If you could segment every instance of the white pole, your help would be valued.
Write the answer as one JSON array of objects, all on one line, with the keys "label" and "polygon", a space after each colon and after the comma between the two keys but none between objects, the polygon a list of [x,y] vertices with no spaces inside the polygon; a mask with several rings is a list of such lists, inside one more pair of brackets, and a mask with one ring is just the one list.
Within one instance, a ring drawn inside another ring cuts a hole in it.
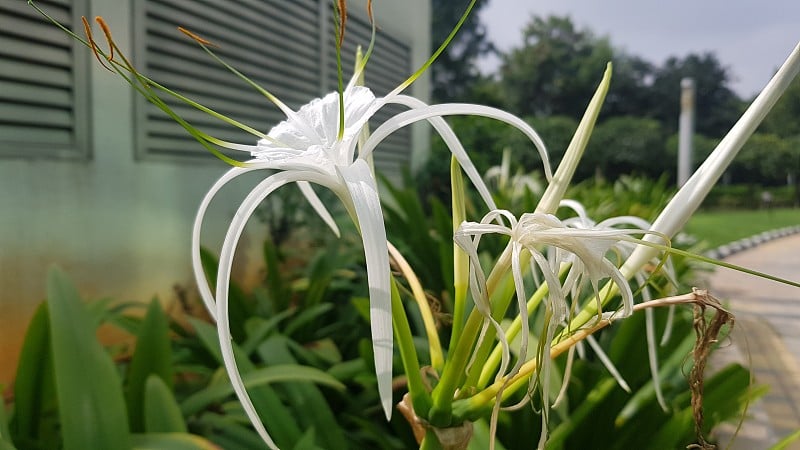
[{"label": "white pole", "polygon": [[694,79],[690,78],[683,78],[681,81],[681,109],[679,121],[678,165],[677,185],[680,187],[684,185],[691,175],[692,169],[692,139],[694,132],[695,87]]}]

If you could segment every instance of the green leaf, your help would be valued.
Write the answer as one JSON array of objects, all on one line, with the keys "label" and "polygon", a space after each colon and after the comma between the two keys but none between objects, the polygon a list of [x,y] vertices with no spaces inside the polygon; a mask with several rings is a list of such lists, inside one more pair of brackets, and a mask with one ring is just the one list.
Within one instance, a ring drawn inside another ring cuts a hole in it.
[{"label": "green leaf", "polygon": [[286,309],[266,320],[259,317],[252,317],[246,327],[247,334],[247,338],[241,346],[242,350],[249,355],[253,353],[258,345],[277,327],[278,323],[287,317],[291,316],[295,311],[292,309]]},{"label": "green leaf", "polygon": [[791,434],[787,436],[769,449],[767,450],[784,450],[788,448],[789,444],[800,440],[800,428],[798,430]]},{"label": "green leaf", "polygon": [[147,379],[145,386],[144,397],[144,428],[148,433],[167,432],[178,432],[187,433],[187,428],[179,406],[176,401],[172,392],[162,378],[155,374],[151,374]]},{"label": "green leaf", "polygon": [[289,305],[291,293],[284,280],[282,271],[280,269],[280,263],[281,259],[278,247],[273,243],[271,239],[266,239],[263,246],[263,252],[267,271],[265,283],[267,289],[275,311],[284,311]]},{"label": "green leaf", "polygon": [[64,446],[64,450],[107,449],[130,449],[130,437],[121,383],[113,362],[95,337],[95,330],[91,318],[82,304],[76,289],[67,277],[58,269],[53,269],[49,272],[47,287],[55,379]]},{"label": "green leaf", "polygon": [[204,413],[193,422],[198,426],[211,429],[201,433],[220,445],[225,449],[242,448],[259,448],[263,447],[263,441],[259,435],[250,427],[246,427],[235,418],[230,415],[224,415],[212,413]]},{"label": "green leaf", "polygon": [[219,448],[211,442],[202,437],[184,433],[149,433],[145,434],[133,434],[131,438],[134,450],[162,450],[166,449],[173,450],[219,450]]},{"label": "green leaf", "polygon": [[[294,382],[284,384],[283,389],[286,394],[287,402],[294,410],[301,428],[318,430],[319,442],[325,443],[327,448],[347,448],[344,434],[324,396],[319,388],[308,382]],[[276,336],[264,342],[258,349],[259,354],[267,365],[275,365],[271,367],[280,367],[279,364],[288,365],[298,363],[290,350],[290,340],[283,336]]]},{"label": "green leaf", "polygon": [[[491,448],[490,443],[491,439],[489,427],[485,420],[480,420],[473,423],[473,436],[468,446],[468,450],[481,450]],[[494,446],[494,450],[505,450],[505,448],[499,440],[495,439]]]},{"label": "green leaf", "polygon": [[[251,399],[261,419],[266,425],[278,446],[282,448],[291,446],[301,438],[301,432],[289,409],[284,405],[275,389],[268,385],[261,385],[248,390]],[[218,363],[222,365],[222,358],[216,329],[207,323],[197,320],[189,320],[201,341]],[[243,376],[255,370],[255,366],[246,356],[238,346],[234,345],[233,348],[238,367]],[[189,404],[185,401],[182,405],[182,410],[185,416],[199,412],[196,405]],[[226,386],[228,393],[232,393],[232,387],[226,375],[224,381],[216,386]],[[198,408],[202,409],[207,404],[203,402]]]},{"label": "green leaf", "polygon": [[[7,422],[5,406],[5,402],[0,402],[0,450],[15,450],[11,437]],[[2,386],[0,386],[0,391],[2,391]]]},{"label": "green leaf", "polygon": [[161,378],[169,392],[173,382],[172,357],[171,346],[168,334],[169,330],[168,320],[157,299],[153,299],[150,304],[139,331],[135,350],[128,371],[126,396],[130,425],[132,432],[141,432],[145,430],[144,419],[145,383],[152,374]]},{"label": "green leaf", "polygon": [[[345,386],[327,373],[311,367],[289,364],[251,370],[242,374],[243,382],[248,389],[272,383],[294,381],[307,381],[331,387],[336,389],[343,390]],[[195,413],[214,403],[220,402],[234,393],[233,387],[227,382],[211,385],[187,398],[182,404],[182,411],[187,415]]]},{"label": "green leaf", "polygon": [[42,302],[37,309],[28,327],[20,356],[14,384],[14,414],[11,420],[10,427],[14,442],[25,447],[42,446],[60,446],[60,437],[57,430],[57,409],[52,356],[50,345],[50,327],[47,303]]},{"label": "green leaf", "polygon": [[284,334],[290,336],[303,327],[308,325],[315,320],[333,309],[334,305],[330,303],[323,303],[313,306],[304,308],[294,317],[288,321],[284,329]]},{"label": "green leaf", "polygon": [[569,438],[571,434],[577,430],[581,430],[584,422],[592,420],[592,414],[599,414],[598,409],[602,408],[603,403],[606,398],[616,386],[616,381],[610,377],[606,377],[594,387],[582,401],[578,407],[571,413],[570,420],[561,424],[551,433],[550,438],[547,444],[548,449],[556,450],[564,448],[565,441]]},{"label": "green leaf", "polygon": [[[297,442],[293,448],[293,450],[324,450],[315,444],[315,433],[313,428],[308,430],[304,433],[302,438]],[[326,442],[327,448],[346,448],[344,447],[338,447],[330,443]]]}]

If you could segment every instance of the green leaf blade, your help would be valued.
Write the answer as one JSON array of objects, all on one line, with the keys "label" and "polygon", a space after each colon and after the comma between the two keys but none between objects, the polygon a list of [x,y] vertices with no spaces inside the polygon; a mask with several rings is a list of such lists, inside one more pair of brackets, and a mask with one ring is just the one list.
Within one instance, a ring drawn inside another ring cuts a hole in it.
[{"label": "green leaf blade", "polygon": [[158,433],[175,432],[186,433],[188,430],[184,419],[180,409],[169,386],[164,382],[162,378],[155,374],[150,374],[147,379],[144,392],[144,407],[143,411],[144,425],[144,429],[149,433]]},{"label": "green leaf blade", "polygon": [[59,413],[65,450],[104,449],[130,449],[130,437],[121,383],[112,360],[95,337],[95,328],[92,320],[82,303],[75,287],[67,277],[58,268],[49,272],[47,287],[51,328],[51,339]]},{"label": "green leaf blade", "polygon": [[171,345],[169,339],[169,327],[168,320],[158,301],[154,299],[149,305],[137,337],[136,349],[133,355],[128,372],[126,395],[128,416],[132,432],[142,432],[145,428],[144,406],[146,385],[148,378],[152,375],[158,376],[165,384],[169,390],[173,383],[172,354]]}]

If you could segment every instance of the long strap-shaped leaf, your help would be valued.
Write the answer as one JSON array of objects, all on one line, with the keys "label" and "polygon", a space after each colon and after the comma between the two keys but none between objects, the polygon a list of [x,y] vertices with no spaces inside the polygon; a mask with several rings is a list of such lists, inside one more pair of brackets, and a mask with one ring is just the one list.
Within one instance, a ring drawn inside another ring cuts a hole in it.
[{"label": "long strap-shaped leaf", "polygon": [[59,411],[61,421],[64,449],[69,450],[102,449],[130,449],[130,437],[121,383],[113,362],[95,337],[95,328],[80,300],[77,290],[60,270],[54,269],[49,272],[47,287],[50,317],[52,346]]}]

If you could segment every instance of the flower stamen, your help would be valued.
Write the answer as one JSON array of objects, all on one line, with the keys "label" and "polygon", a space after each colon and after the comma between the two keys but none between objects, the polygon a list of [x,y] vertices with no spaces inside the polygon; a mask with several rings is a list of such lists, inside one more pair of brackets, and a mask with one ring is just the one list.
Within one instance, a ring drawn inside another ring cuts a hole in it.
[{"label": "flower stamen", "polygon": [[200,44],[205,46],[209,46],[218,47],[217,45],[208,40],[189,30],[183,27],[179,26],[178,30],[194,40]]},{"label": "flower stamen", "polygon": [[[112,68],[108,66],[101,56],[101,53],[93,36],[90,24],[85,16],[81,17],[86,37],[91,50],[100,64],[102,66],[107,70],[114,72]],[[113,56],[113,49],[112,47],[110,56],[103,56],[110,62],[111,60],[111,56]]]}]

